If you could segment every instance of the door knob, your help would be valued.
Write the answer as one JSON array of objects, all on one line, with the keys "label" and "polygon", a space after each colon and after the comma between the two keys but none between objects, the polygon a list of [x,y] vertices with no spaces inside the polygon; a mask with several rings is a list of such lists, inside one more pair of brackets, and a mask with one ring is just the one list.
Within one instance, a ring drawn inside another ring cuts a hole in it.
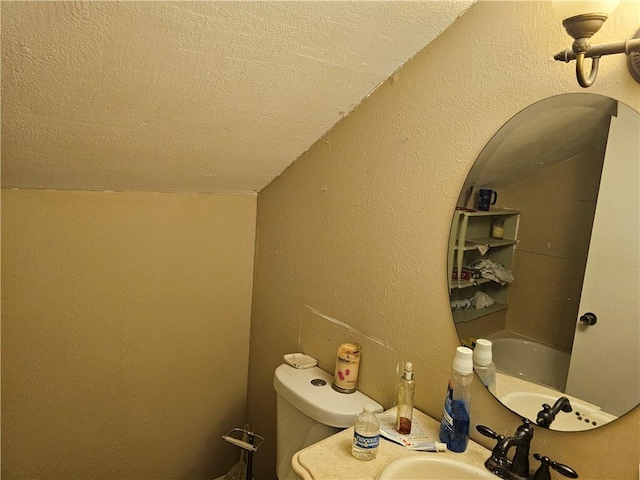
[{"label": "door knob", "polygon": [[597,320],[597,316],[593,313],[589,312],[587,312],[579,318],[581,324],[586,326],[590,326],[596,324]]}]

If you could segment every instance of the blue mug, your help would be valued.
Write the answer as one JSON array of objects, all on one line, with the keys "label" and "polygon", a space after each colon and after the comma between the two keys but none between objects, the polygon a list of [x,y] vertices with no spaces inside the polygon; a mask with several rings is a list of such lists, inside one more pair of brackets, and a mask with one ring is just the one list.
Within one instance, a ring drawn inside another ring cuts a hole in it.
[{"label": "blue mug", "polygon": [[495,205],[497,201],[497,192],[493,190],[489,189],[479,189],[478,198],[478,210],[484,211],[488,211],[491,205]]}]

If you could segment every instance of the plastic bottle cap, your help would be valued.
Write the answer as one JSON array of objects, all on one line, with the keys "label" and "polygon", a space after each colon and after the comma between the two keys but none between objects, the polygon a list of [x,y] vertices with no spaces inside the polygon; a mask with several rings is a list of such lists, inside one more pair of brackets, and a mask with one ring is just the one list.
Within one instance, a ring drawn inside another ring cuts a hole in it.
[{"label": "plastic bottle cap", "polygon": [[484,366],[492,363],[492,342],[486,339],[478,339],[476,342],[476,346],[474,350],[473,356],[473,360],[474,364],[480,365]]},{"label": "plastic bottle cap", "polygon": [[375,413],[375,409],[376,409],[374,405],[368,403],[364,405],[363,409],[365,412],[374,413]]},{"label": "plastic bottle cap", "polygon": [[447,451],[447,447],[446,443],[435,442],[436,450],[438,452],[442,452]]},{"label": "plastic bottle cap", "polygon": [[456,354],[453,363],[453,370],[462,374],[469,374],[473,372],[473,352],[470,348],[461,346],[456,348]]}]

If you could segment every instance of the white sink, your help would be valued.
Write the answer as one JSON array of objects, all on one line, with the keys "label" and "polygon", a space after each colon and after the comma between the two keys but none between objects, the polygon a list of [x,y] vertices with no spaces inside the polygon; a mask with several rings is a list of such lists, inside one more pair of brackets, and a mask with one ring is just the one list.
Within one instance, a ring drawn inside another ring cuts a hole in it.
[{"label": "white sink", "polygon": [[376,480],[398,480],[403,479],[440,480],[481,479],[494,480],[498,477],[496,477],[483,468],[478,468],[474,466],[444,457],[437,453],[427,453],[400,458],[390,462],[376,475]]},{"label": "white sink", "polygon": [[[596,406],[580,400],[571,397],[570,400],[573,410],[572,412],[560,412],[559,411],[549,429],[561,431],[577,431],[588,430],[607,423],[617,418],[601,410]],[[501,402],[506,406],[518,414],[526,417],[535,423],[537,414],[542,408],[542,404],[546,404],[553,405],[556,400],[564,394],[559,392],[553,396],[546,393],[534,392],[511,392],[500,397]]]}]

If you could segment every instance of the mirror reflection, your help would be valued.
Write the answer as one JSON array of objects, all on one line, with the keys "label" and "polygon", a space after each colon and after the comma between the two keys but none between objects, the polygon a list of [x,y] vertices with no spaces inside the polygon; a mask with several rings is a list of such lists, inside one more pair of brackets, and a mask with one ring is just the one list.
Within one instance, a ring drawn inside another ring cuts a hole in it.
[{"label": "mirror reflection", "polygon": [[484,148],[467,177],[454,213],[449,242],[448,267],[451,307],[461,343],[476,348],[477,338],[491,341],[491,358],[496,369],[495,384],[489,390],[507,407],[549,429],[568,431],[591,429],[614,420],[640,403],[640,252],[639,228],[640,210],[640,115],[629,107],[605,96],[579,93],[554,96],[529,106],[506,123]]}]

